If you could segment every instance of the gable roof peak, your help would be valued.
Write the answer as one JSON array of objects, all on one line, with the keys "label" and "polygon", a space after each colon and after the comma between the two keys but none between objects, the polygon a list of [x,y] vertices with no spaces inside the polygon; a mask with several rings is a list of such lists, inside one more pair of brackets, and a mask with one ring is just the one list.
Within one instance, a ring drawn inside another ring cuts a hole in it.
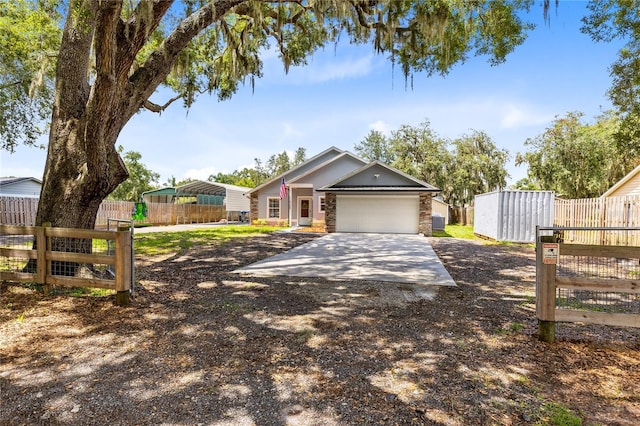
[{"label": "gable roof peak", "polygon": [[335,146],[332,146],[328,148],[310,158],[290,169],[268,180],[257,186],[248,192],[248,194],[252,193],[259,190],[264,187],[277,181],[278,183],[284,177],[306,166],[310,163],[324,156],[333,152],[336,158],[337,157],[348,151],[341,150]]},{"label": "gable roof peak", "polygon": [[638,174],[640,173],[640,165],[638,165],[610,188],[606,192],[602,194],[600,198],[603,198],[609,196],[617,191],[621,187],[629,181]]}]

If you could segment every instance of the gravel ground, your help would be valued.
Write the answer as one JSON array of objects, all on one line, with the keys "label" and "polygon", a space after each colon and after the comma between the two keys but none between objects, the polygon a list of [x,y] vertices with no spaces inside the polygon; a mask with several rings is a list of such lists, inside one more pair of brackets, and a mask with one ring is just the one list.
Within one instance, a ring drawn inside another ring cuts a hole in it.
[{"label": "gravel ground", "polygon": [[640,424],[640,330],[580,325],[560,325],[556,344],[547,344],[537,341],[534,298],[535,268],[533,249],[445,238],[429,239],[459,287],[438,289],[435,299],[407,302],[402,284],[293,278],[247,278],[229,272],[317,237],[309,234],[274,234],[193,248],[183,253],[137,260],[138,290],[129,308],[115,307],[113,297],[44,296],[30,287],[3,287],[0,308],[0,425],[311,425],[414,424],[459,425],[548,424],[556,417],[569,414],[583,419],[583,424],[634,425]]}]

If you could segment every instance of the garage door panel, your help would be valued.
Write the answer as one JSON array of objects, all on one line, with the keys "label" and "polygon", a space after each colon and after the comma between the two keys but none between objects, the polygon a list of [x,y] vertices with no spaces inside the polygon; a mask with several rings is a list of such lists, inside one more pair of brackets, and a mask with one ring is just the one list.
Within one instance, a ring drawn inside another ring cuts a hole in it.
[{"label": "garage door panel", "polygon": [[418,234],[419,210],[419,196],[364,195],[338,195],[336,199],[336,231],[341,232],[401,233]]}]

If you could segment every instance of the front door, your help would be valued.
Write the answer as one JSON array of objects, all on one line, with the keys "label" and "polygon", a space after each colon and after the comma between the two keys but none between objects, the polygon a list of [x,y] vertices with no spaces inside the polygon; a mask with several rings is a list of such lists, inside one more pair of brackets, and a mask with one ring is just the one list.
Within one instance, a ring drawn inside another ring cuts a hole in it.
[{"label": "front door", "polygon": [[311,199],[307,198],[301,198],[299,201],[299,226],[307,226],[311,225],[312,218],[311,209]]}]

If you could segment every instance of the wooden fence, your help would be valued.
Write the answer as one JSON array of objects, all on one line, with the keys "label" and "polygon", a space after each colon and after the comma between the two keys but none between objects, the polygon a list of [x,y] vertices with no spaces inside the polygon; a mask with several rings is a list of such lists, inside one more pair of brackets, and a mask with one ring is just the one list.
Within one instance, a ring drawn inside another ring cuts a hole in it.
[{"label": "wooden fence", "polygon": [[555,226],[578,227],[636,227],[640,226],[640,196],[624,196],[620,197],[599,198],[566,200],[557,198],[555,201]]},{"label": "wooden fence", "polygon": [[18,197],[12,197],[0,196],[0,224],[31,226],[35,225],[36,215],[38,202],[38,198]]},{"label": "wooden fence", "polygon": [[[186,204],[147,203],[147,217],[144,221],[145,224],[158,225],[164,225],[218,222],[228,217],[225,206]],[[10,197],[1,196],[0,201],[0,224],[8,225],[29,226],[35,225],[38,198]],[[121,201],[104,201],[101,205],[96,218],[96,228],[101,229],[106,228],[108,219],[130,220],[136,203]]]},{"label": "wooden fence", "polygon": [[[557,242],[556,237],[539,237],[536,249],[537,257],[536,310],[539,326],[539,335],[542,340],[550,342],[555,340],[555,322],[577,322],[615,326],[640,327],[640,314],[636,313],[640,311],[640,268],[637,263],[640,258],[640,247],[568,244]],[[590,266],[584,263],[595,262]]]},{"label": "wooden fence", "polygon": [[452,224],[469,225],[473,225],[474,221],[474,208],[469,206],[460,207],[458,206],[449,206],[449,223]]},{"label": "wooden fence", "polygon": [[[554,226],[565,227],[595,227],[604,228],[625,227],[629,228],[640,227],[640,196],[625,196],[617,197],[566,200],[560,199],[555,199]],[[567,231],[563,237],[566,242],[585,244],[615,244],[640,246],[640,236],[636,233],[625,236],[619,233],[615,234],[615,239],[624,238],[623,240],[612,240],[612,235],[602,231],[588,233]]]},{"label": "wooden fence", "polygon": [[[43,285],[46,294],[50,286],[85,287],[111,289],[116,291],[116,301],[120,306],[128,304],[133,276],[132,271],[132,243],[130,230],[105,231],[44,227],[0,225],[0,281],[31,282]],[[84,275],[77,272],[81,270],[81,265],[90,265]],[[81,246],[85,249],[80,252],[76,249]]]}]

